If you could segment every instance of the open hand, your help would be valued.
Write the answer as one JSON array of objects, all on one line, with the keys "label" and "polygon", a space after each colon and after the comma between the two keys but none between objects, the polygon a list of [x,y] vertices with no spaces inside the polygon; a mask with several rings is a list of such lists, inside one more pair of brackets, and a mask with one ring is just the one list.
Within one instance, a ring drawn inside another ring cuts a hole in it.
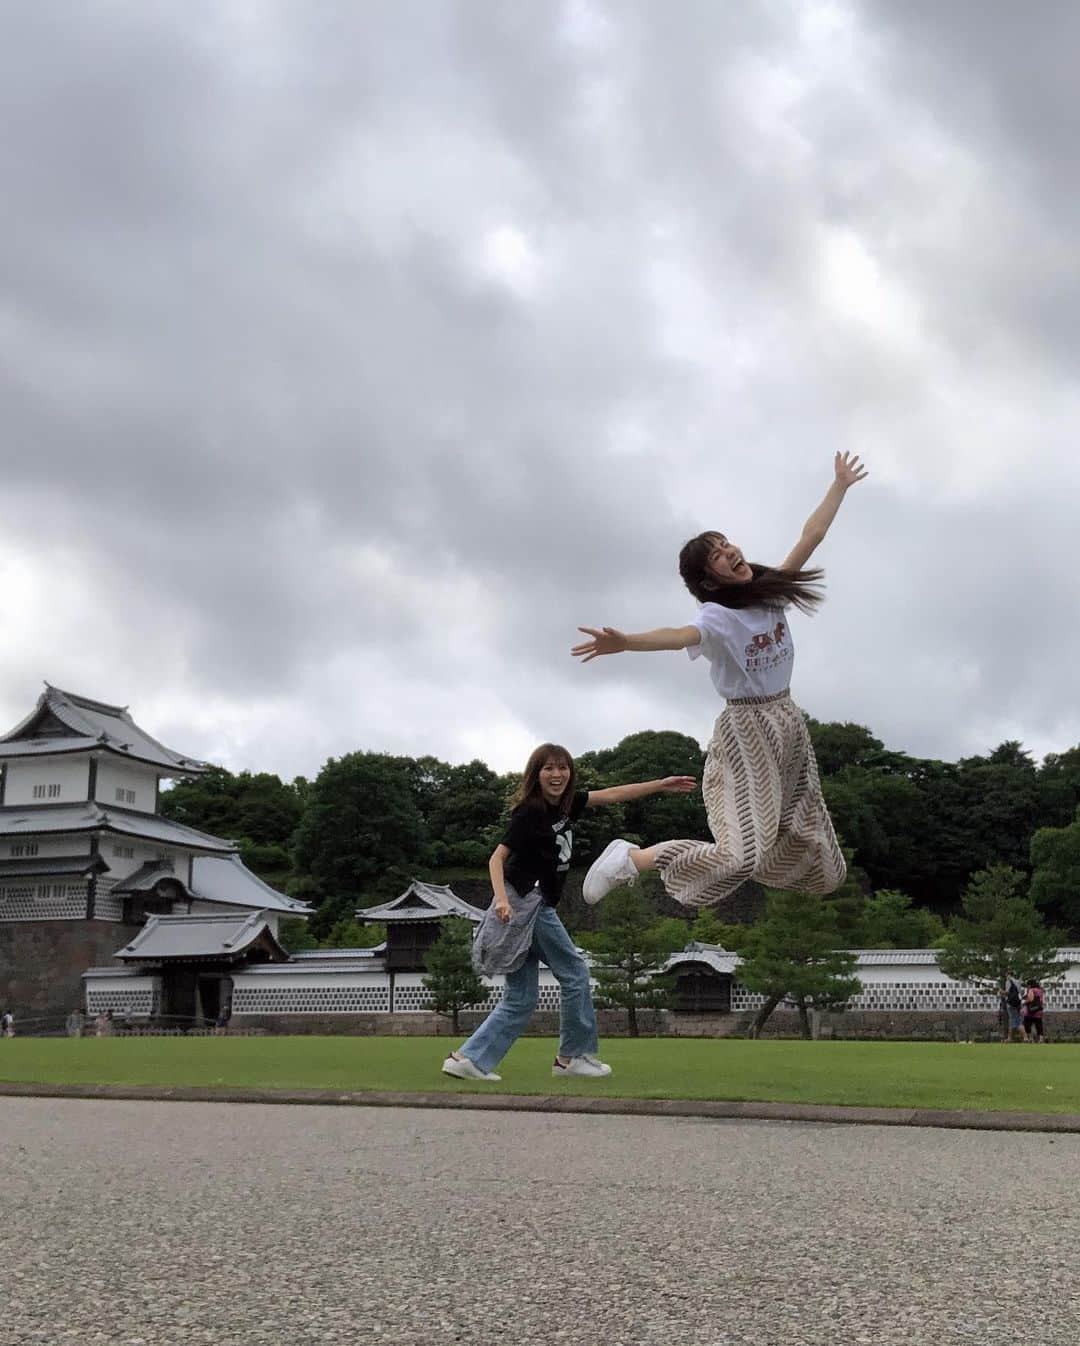
[{"label": "open hand", "polygon": [[695,778],[688,776],[672,776],[662,780],[660,787],[660,793],[688,793],[697,789],[697,782]]},{"label": "open hand", "polygon": [[602,655],[608,655],[626,651],[628,644],[626,635],[614,628],[606,627],[599,629],[581,627],[577,629],[593,638],[572,648],[570,653],[576,657],[580,657],[583,663]]},{"label": "open hand", "polygon": [[868,475],[868,470],[862,465],[858,456],[847,453],[836,452],[834,460],[834,470],[837,483],[845,489],[862,480]]}]

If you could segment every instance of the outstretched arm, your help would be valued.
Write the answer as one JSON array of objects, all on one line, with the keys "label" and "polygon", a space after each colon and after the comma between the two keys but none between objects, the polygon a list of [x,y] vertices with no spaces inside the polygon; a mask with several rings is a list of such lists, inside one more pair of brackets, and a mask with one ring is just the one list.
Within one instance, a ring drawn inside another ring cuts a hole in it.
[{"label": "outstretched arm", "polygon": [[783,570],[801,570],[824,538],[849,488],[869,475],[857,455],[836,452],[834,463],[835,478],[822,502],[807,520],[799,540],[783,563]]},{"label": "outstretched arm", "polygon": [[597,657],[626,651],[647,652],[682,649],[700,643],[701,635],[696,626],[687,626],[675,628],[659,628],[645,633],[627,634],[610,627],[597,629],[581,627],[577,628],[592,639],[571,648],[571,655],[581,658],[583,663]]},{"label": "outstretched arm", "polygon": [[588,792],[587,806],[608,805],[645,797],[659,793],[687,793],[697,789],[697,781],[691,776],[674,776],[647,782],[628,784]]}]

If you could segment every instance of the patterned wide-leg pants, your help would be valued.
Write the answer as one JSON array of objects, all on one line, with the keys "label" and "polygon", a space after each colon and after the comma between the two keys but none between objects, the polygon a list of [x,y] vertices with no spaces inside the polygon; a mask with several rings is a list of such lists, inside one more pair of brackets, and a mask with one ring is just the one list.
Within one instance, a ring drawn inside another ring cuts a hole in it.
[{"label": "patterned wide-leg pants", "polygon": [[817,765],[803,715],[787,693],[772,697],[730,701],[717,720],[703,774],[703,794],[714,843],[682,839],[661,844],[657,851],[658,866],[668,894],[691,908],[717,904],[750,878],[772,887],[827,895],[843,883],[847,868],[821,793]]}]

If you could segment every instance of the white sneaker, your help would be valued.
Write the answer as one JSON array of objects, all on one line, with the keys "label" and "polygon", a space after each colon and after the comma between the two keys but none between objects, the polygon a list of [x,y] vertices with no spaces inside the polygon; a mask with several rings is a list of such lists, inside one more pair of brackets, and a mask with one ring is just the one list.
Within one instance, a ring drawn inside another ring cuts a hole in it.
[{"label": "white sneaker", "polygon": [[471,1060],[463,1057],[459,1059],[451,1055],[447,1057],[442,1066],[442,1072],[460,1079],[494,1082],[500,1081],[502,1077],[494,1072],[483,1072]]},{"label": "white sneaker", "polygon": [[610,843],[589,869],[583,883],[582,894],[584,901],[590,905],[596,904],[615,887],[633,884],[639,873],[630,858],[631,843],[621,839],[616,839]]},{"label": "white sneaker", "polygon": [[611,1075],[613,1069],[608,1065],[600,1061],[596,1056],[584,1055],[575,1058],[571,1058],[568,1064],[563,1065],[556,1056],[552,1069],[552,1075],[557,1077],[568,1076],[576,1076],[597,1078]]}]

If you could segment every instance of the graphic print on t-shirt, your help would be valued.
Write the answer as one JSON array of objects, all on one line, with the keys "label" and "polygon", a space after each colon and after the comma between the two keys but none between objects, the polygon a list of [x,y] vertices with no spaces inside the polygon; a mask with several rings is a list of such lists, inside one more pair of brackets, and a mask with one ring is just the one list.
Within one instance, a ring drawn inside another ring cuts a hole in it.
[{"label": "graphic print on t-shirt", "polygon": [[745,671],[758,673],[770,671],[791,660],[792,654],[790,643],[787,639],[787,629],[784,621],[778,621],[771,631],[754,635],[744,649]]},{"label": "graphic print on t-shirt", "polygon": [[573,835],[572,828],[569,828],[567,819],[562,819],[553,825],[553,830],[558,851],[558,871],[568,870],[572,855]]}]

